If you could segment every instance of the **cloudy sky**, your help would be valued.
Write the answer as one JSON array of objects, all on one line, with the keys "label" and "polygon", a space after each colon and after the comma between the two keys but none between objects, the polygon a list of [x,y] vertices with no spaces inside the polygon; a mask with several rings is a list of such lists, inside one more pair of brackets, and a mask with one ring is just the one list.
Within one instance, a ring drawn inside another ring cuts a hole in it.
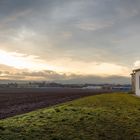
[{"label": "cloudy sky", "polygon": [[69,80],[77,82],[81,80],[87,82],[92,82],[93,79],[99,79],[114,78],[114,81],[120,82],[124,78],[125,83],[128,79],[132,68],[138,68],[140,65],[140,0],[0,0],[0,79],[19,80],[52,80],[56,81],[61,80]]}]

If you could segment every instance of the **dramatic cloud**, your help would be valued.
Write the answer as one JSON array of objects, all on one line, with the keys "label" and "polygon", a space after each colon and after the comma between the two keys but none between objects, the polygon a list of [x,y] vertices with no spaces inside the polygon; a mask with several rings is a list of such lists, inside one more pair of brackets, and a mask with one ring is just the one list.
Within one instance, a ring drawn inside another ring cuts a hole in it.
[{"label": "dramatic cloud", "polygon": [[[127,74],[131,72],[129,70],[127,67],[116,64],[110,63],[97,63],[96,61],[91,62],[75,61],[71,59],[63,58],[59,58],[59,60],[51,60],[51,61],[47,63],[47,61],[41,59],[37,56],[31,55],[23,54],[16,52],[8,52],[1,50],[0,51],[0,64],[2,64],[13,67],[19,69],[26,69],[29,71],[36,71],[47,70],[51,70],[64,73],[72,73],[86,75],[96,75],[109,76],[114,75],[127,76]],[[53,64],[52,66],[50,65]]]},{"label": "dramatic cloud", "polygon": [[8,52],[1,50],[0,51],[0,64],[4,64],[5,65],[14,67],[20,69],[26,69],[35,70],[48,69],[52,69],[51,66],[50,66],[46,64],[45,65],[45,61],[41,60],[36,56],[32,55],[28,55],[15,52]]},{"label": "dramatic cloud", "polygon": [[27,81],[27,80],[34,81],[38,81],[36,80],[42,81],[55,82],[68,83],[83,83],[81,84],[88,83],[92,83],[96,84],[101,83],[112,83],[119,84],[117,83],[124,84],[128,84],[130,83],[130,79],[128,77],[118,76],[112,76],[104,77],[89,75],[68,74],[60,73],[62,74],[52,71],[47,71],[31,72],[27,71],[25,72],[20,70],[20,71],[11,72],[5,71],[0,71],[0,77],[4,82],[8,82],[5,80],[16,81],[14,80],[20,81],[18,80]]},{"label": "dramatic cloud", "polygon": [[[109,76],[123,76],[128,77],[133,67],[134,61],[138,68],[139,67],[138,60],[140,60],[139,52],[140,50],[139,44],[140,44],[140,0],[72,0],[20,0],[0,0],[0,64],[9,66],[7,72],[9,72],[9,78],[12,76],[13,68],[20,70],[21,75],[20,79],[33,79],[33,76],[29,75],[25,78],[26,72],[33,73],[42,72],[50,70],[57,73],[54,77],[59,75],[63,79],[63,74],[66,75],[72,74],[86,76],[98,76],[102,77]],[[15,79],[19,77],[15,73]],[[34,79],[40,79],[37,75]],[[6,78],[6,74],[1,75]]]}]

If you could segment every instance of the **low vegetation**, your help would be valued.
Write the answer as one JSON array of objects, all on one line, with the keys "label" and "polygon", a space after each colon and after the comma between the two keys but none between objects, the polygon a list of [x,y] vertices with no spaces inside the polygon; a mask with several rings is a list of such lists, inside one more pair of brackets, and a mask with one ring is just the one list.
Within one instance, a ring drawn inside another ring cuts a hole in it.
[{"label": "low vegetation", "polygon": [[0,139],[3,140],[135,140],[140,139],[140,98],[134,96],[129,94],[121,93],[115,94],[106,94],[87,97],[60,105],[44,109],[42,109],[22,115],[17,116],[6,119],[0,121]]}]

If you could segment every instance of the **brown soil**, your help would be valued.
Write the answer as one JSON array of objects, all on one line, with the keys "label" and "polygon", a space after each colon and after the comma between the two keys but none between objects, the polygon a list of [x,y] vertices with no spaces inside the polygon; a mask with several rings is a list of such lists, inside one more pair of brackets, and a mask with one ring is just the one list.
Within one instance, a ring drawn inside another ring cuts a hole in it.
[{"label": "brown soil", "polygon": [[26,113],[37,109],[46,107],[60,103],[66,102],[75,99],[86,96],[99,94],[107,92],[111,92],[112,91],[94,90],[83,89],[69,88],[40,88],[42,89],[36,88],[37,89],[33,88],[21,89],[10,88],[8,89],[0,89],[0,119],[2,119],[13,116],[19,114]]}]

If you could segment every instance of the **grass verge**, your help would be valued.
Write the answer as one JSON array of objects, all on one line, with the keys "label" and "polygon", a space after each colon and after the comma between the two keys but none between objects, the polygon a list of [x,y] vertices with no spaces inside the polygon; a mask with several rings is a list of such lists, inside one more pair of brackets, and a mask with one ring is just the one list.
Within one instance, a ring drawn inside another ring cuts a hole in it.
[{"label": "grass verge", "polygon": [[6,119],[0,121],[0,139],[3,140],[135,140],[140,139],[140,98],[135,97],[131,95],[122,93],[114,94],[105,94],[93,96],[88,97],[73,101],[60,105],[44,109],[42,109],[25,114],[13,117]]}]

